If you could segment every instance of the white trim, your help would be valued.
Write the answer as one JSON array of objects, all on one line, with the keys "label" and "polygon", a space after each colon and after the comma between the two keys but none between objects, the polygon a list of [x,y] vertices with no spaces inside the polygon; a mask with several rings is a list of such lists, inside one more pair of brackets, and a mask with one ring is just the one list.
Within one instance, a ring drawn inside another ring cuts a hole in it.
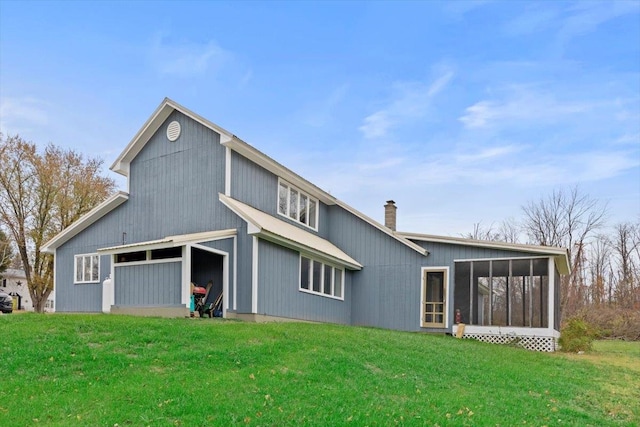
[{"label": "white trim", "polygon": [[548,328],[555,330],[555,285],[556,287],[555,278],[555,264],[552,258],[549,258],[548,263],[548,290],[548,304],[547,308],[548,312]]},{"label": "white trim", "polygon": [[191,245],[187,244],[182,247],[182,255],[181,274],[182,278],[181,291],[181,303],[190,309],[191,299],[191,287],[190,289],[191,281]]},{"label": "white trim", "polygon": [[[57,305],[56,300],[57,283],[56,279],[57,261],[58,263],[57,253],[57,249],[53,249],[53,255],[54,259],[53,266],[53,288],[52,292],[51,292],[53,296],[54,306],[51,312],[55,313]],[[75,276],[75,271],[74,274]]]},{"label": "white trim", "polygon": [[237,260],[238,256],[237,245],[237,237],[233,235],[233,264],[234,262],[233,269],[233,310],[236,311],[237,309]]},{"label": "white trim", "polygon": [[171,258],[151,260],[147,258],[147,259],[142,261],[122,262],[118,262],[114,263],[114,267],[121,267],[132,266],[147,265],[156,264],[169,263],[182,262],[184,258],[180,257],[181,258]]},{"label": "white trim", "polygon": [[568,253],[566,248],[533,245],[479,240],[444,236],[440,236],[414,233],[398,232],[397,234],[402,236],[410,240],[415,240],[427,242],[478,247],[503,250],[509,250],[553,256],[556,260],[560,274],[570,274],[570,269],[568,259]]},{"label": "white trim", "polygon": [[253,236],[252,245],[252,313],[258,313],[258,276],[259,272],[258,267],[258,257],[259,253],[258,248],[258,236]]},{"label": "white trim", "polygon": [[65,243],[95,222],[128,200],[129,196],[127,193],[120,191],[104,201],[59,233],[54,237],[43,245],[42,252],[46,253],[53,254],[55,249]]},{"label": "white trim", "polygon": [[231,150],[229,147],[225,147],[225,196],[231,196]]},{"label": "white trim", "polygon": [[426,280],[425,272],[444,272],[443,294],[444,301],[443,312],[444,328],[449,328],[449,310],[450,302],[449,298],[450,274],[450,268],[447,266],[430,266],[428,267],[421,267],[420,278],[421,293],[420,302],[420,320],[419,324],[421,328],[441,329],[440,327],[434,326],[425,326],[424,319],[425,290]]},{"label": "white trim", "polygon": [[109,255],[110,259],[110,277],[112,281],[111,291],[112,293],[110,297],[114,305],[115,303],[115,288],[116,284],[115,275],[115,255]]},{"label": "white trim", "polygon": [[474,262],[495,261],[502,261],[519,260],[542,259],[551,259],[555,258],[551,255],[546,256],[542,255],[532,255],[530,256],[507,257],[495,258],[485,258],[453,259],[454,263],[457,262]]},{"label": "white trim", "polygon": [[[74,279],[73,284],[90,284],[101,283],[100,278],[100,274],[101,268],[100,263],[100,255],[96,252],[94,253],[74,254],[74,269],[73,273]],[[84,258],[90,258],[90,280],[78,280],[77,274],[78,270],[77,262],[78,264],[78,259],[83,259],[82,271],[83,279],[87,279],[84,276]],[[96,280],[93,280],[93,258],[97,256],[97,263],[98,269],[97,276]]]}]

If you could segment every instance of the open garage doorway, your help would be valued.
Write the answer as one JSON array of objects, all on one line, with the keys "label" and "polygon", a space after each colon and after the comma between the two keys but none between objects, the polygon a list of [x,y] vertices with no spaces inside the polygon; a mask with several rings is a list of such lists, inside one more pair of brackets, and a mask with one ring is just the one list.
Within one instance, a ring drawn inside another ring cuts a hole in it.
[{"label": "open garage doorway", "polygon": [[191,247],[191,284],[196,287],[204,288],[207,293],[200,294],[194,292],[195,301],[194,310],[196,316],[213,317],[223,317],[224,311],[223,307],[225,284],[225,278],[227,274],[227,269],[226,256],[210,249],[203,249]]}]

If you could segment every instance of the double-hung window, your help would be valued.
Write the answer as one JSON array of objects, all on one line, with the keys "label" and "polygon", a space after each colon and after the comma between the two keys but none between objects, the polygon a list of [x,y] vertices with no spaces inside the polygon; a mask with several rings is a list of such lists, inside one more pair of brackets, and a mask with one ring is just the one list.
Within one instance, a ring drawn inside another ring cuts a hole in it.
[{"label": "double-hung window", "polygon": [[344,270],[301,255],[300,258],[300,290],[302,291],[335,298],[343,299]]},{"label": "double-hung window", "polygon": [[74,283],[92,283],[99,282],[99,254],[86,254],[84,255],[76,255],[74,259],[75,263],[75,278]]},{"label": "double-hung window", "polygon": [[280,180],[278,187],[278,213],[290,219],[301,223],[310,228],[317,230],[318,201],[300,190],[284,181]]}]

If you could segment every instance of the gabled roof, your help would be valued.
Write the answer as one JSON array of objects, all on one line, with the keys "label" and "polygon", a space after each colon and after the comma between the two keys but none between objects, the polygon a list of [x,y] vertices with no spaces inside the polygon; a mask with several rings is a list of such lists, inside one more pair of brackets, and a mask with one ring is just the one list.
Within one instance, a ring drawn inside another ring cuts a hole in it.
[{"label": "gabled roof", "polygon": [[403,232],[396,233],[408,239],[427,242],[450,244],[485,248],[503,250],[519,251],[533,254],[548,255],[554,256],[558,269],[561,274],[569,274],[570,270],[567,249],[558,247],[510,243],[469,239],[458,237],[452,237]]},{"label": "gabled roof", "polygon": [[261,211],[223,194],[219,194],[220,201],[245,221],[248,225],[248,233],[300,251],[315,255],[354,270],[362,270],[362,265],[329,241]]},{"label": "gabled roof", "polygon": [[120,191],[116,193],[94,208],[62,231],[44,245],[42,249],[43,252],[53,254],[55,249],[68,241],[102,217],[116,208],[126,201],[129,197],[128,193]]},{"label": "gabled roof", "polygon": [[173,111],[178,111],[188,117],[221,135],[220,141],[223,143],[231,139],[234,135],[217,125],[166,97],[159,106],[134,137],[123,151],[113,163],[110,169],[125,176],[129,177],[129,169],[130,163],[169,116]]}]

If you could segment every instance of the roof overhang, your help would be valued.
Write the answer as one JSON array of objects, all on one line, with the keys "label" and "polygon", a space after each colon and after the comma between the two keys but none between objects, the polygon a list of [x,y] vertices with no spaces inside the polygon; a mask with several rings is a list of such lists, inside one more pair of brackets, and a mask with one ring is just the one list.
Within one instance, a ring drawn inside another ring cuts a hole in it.
[{"label": "roof overhang", "polygon": [[517,251],[529,253],[537,255],[546,255],[554,257],[556,265],[560,274],[570,274],[570,269],[567,249],[558,247],[510,243],[478,240],[455,237],[442,236],[414,233],[398,232],[397,234],[401,235],[407,239],[428,242],[467,246],[492,249]]},{"label": "roof overhang", "polygon": [[358,262],[332,243],[318,236],[254,208],[230,197],[219,194],[220,201],[248,224],[248,233],[281,245],[319,258],[352,270],[360,270],[363,266]]},{"label": "roof overhang", "polygon": [[55,249],[65,243],[104,216],[128,200],[129,196],[127,192],[119,191],[110,197],[59,233],[45,244],[42,249],[43,252],[53,254]]},{"label": "roof overhang", "polygon": [[178,111],[183,114],[219,134],[221,143],[226,142],[234,136],[229,132],[217,125],[168,98],[165,98],[159,106],[130,142],[124,150],[109,168],[115,172],[128,177],[131,162],[165,121],[174,111]]},{"label": "roof overhang", "polygon": [[103,248],[99,248],[98,252],[103,255],[118,254],[129,252],[134,252],[161,249],[171,247],[178,247],[190,244],[200,243],[208,241],[231,237],[235,236],[237,233],[236,229],[220,230],[172,236],[168,236],[162,239],[140,242],[122,245]]}]

